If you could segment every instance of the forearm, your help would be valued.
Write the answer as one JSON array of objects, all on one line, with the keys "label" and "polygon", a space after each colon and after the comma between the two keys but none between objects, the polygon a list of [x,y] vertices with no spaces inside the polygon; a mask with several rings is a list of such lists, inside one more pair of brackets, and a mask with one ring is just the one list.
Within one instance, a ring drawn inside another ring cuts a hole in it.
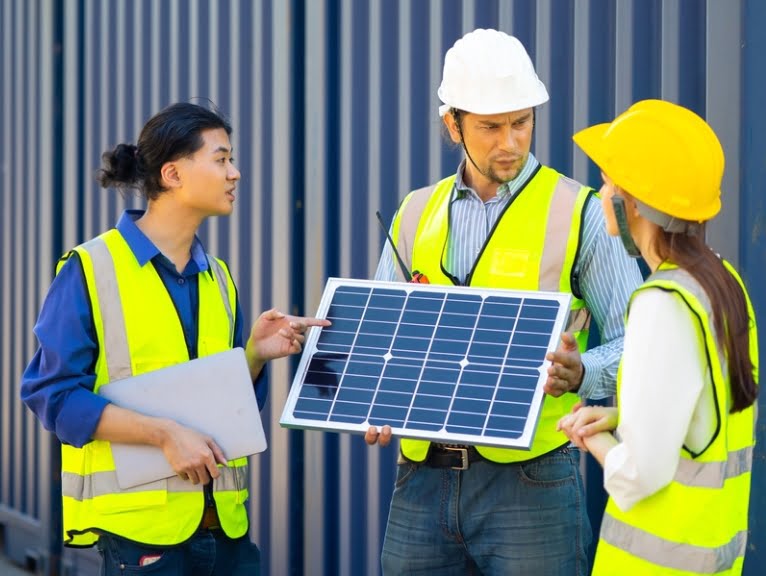
[{"label": "forearm", "polygon": [[93,435],[93,439],[128,444],[140,444],[161,447],[172,433],[172,429],[178,425],[172,420],[148,416],[110,404],[108,404],[103,411]]},{"label": "forearm", "polygon": [[584,370],[584,376],[581,384],[577,392],[584,399],[599,400],[616,394],[616,378],[623,347],[623,337],[619,336],[583,354],[582,359]]},{"label": "forearm", "polygon": [[255,348],[248,339],[247,346],[245,350],[246,357],[252,381],[255,381],[258,377],[266,363],[266,361],[258,357],[255,351]]},{"label": "forearm", "polygon": [[600,464],[603,467],[608,452],[619,443],[612,433],[606,432],[602,432],[591,436],[585,437],[584,442],[588,450]]}]

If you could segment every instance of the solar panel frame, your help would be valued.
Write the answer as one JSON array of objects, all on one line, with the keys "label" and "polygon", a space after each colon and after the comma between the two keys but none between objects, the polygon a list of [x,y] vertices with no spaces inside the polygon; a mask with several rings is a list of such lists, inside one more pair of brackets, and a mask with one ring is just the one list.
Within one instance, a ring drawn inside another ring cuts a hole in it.
[{"label": "solar panel frame", "polygon": [[[337,293],[354,298],[354,290],[367,291],[366,302],[358,318],[329,317],[334,324],[327,328],[314,328],[309,332],[280,421],[283,427],[364,434],[371,424],[378,426],[388,422],[396,436],[446,443],[483,445],[520,449],[530,449],[544,399],[543,387],[550,362],[544,359],[546,353],[556,349],[570,313],[571,294],[556,292],[510,290],[335,278],[329,278],[316,313],[318,318],[327,318]],[[467,322],[462,311],[451,314],[444,309],[449,301],[454,306],[479,302],[479,310],[505,310],[503,306],[518,305],[517,316],[507,344],[493,342],[492,337],[503,323],[493,314],[475,314],[469,341],[442,337],[463,335],[468,328],[457,324]],[[438,393],[454,385],[445,418],[462,418],[474,421],[483,413],[465,412],[466,407],[490,404],[492,408],[484,414],[483,434],[457,432],[446,429],[478,429],[477,425],[444,424],[437,430],[421,428],[435,425],[426,421],[444,410],[443,406],[414,406],[418,398],[444,405],[450,395]],[[421,429],[395,425],[370,414],[376,409],[392,412],[404,410],[403,405],[383,403],[389,397],[405,398],[404,394],[412,395],[405,419]],[[535,379],[527,405],[497,396],[520,393],[522,388],[502,387],[499,381],[504,377]],[[379,355],[384,348],[375,348],[376,334],[361,331],[364,322],[384,333],[393,326],[396,342],[405,342],[413,348],[389,348],[386,354]],[[460,366],[458,379],[440,387],[439,375],[446,376],[455,371],[454,351],[439,352],[444,341],[466,344],[465,356],[456,364]],[[507,374],[509,353],[514,346],[541,349],[534,352],[542,359],[533,365],[524,365],[525,358],[512,359],[514,374]],[[488,395],[490,387],[483,384],[484,373],[497,377],[491,398],[458,397],[465,411],[452,410],[460,386],[470,387],[472,394]],[[419,327],[430,328],[434,304],[441,297],[442,304],[425,353],[417,348],[423,346],[423,338],[416,335]],[[303,407],[298,414],[312,414],[305,406],[333,404],[323,419],[295,415],[299,399]],[[336,367],[325,372],[312,371],[312,378],[327,378],[326,382],[305,383],[312,360]],[[520,314],[524,306],[535,307],[549,316],[555,305],[555,319],[538,320]],[[524,411],[523,426],[515,436],[503,426],[521,419],[517,411]],[[335,396],[315,399],[301,395],[304,386]],[[403,389],[383,390],[384,370],[389,368],[397,375],[386,381]],[[386,299],[400,295],[406,300],[403,306],[385,308]],[[534,340],[534,345],[514,343],[516,332]],[[533,329],[546,326],[543,333],[518,330],[520,320]],[[497,368],[499,346],[507,346],[497,373],[490,371]],[[421,369],[418,378],[413,379],[406,373],[412,367]],[[330,415],[338,405],[352,413]],[[374,399],[381,397],[381,403],[363,401],[371,392]],[[388,310],[399,313],[398,320],[392,324]],[[408,302],[415,302],[419,309],[407,310]],[[495,407],[504,409],[505,414],[491,413]],[[368,305],[373,296],[377,298],[378,306]],[[317,346],[324,332],[323,349]],[[335,307],[357,308],[347,303]],[[366,418],[358,422],[366,407]],[[427,369],[432,379],[423,378]],[[479,332],[487,341],[476,339]],[[403,328],[413,333],[399,334]],[[409,322],[401,321],[406,312]],[[435,336],[438,330],[442,330],[440,339]],[[488,426],[491,419],[500,423]],[[467,382],[469,376],[477,381]]]}]

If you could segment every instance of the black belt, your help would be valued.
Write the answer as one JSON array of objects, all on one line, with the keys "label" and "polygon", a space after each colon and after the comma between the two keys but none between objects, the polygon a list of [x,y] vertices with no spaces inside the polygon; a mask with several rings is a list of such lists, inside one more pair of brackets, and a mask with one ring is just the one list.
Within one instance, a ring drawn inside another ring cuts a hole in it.
[{"label": "black belt", "polygon": [[468,469],[471,463],[484,459],[473,446],[452,446],[432,444],[428,454],[423,464],[429,467],[438,468],[450,468],[458,470],[464,470]]},{"label": "black belt", "polygon": [[205,507],[202,518],[198,530],[203,530],[220,529],[220,522],[218,516],[217,511],[215,507]]}]

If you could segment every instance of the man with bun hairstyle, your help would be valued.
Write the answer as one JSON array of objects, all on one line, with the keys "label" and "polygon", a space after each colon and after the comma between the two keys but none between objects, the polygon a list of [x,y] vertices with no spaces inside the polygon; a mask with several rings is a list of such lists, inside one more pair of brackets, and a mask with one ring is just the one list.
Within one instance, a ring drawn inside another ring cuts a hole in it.
[{"label": "man with bun hairstyle", "polygon": [[[268,360],[300,352],[309,326],[330,324],[324,320],[288,316],[274,309],[262,313],[247,332],[234,281],[225,262],[207,253],[196,233],[206,218],[232,214],[240,173],[234,164],[230,124],[218,111],[190,103],[174,103],[156,114],[145,124],[136,144],[123,143],[104,153],[98,180],[103,187],[139,191],[146,202],[145,210],[126,210],[113,228],[71,250],[62,258],[34,329],[40,346],[23,374],[20,397],[62,444],[63,543],[75,547],[98,546],[104,576],[145,573],[179,576],[210,575],[215,576],[258,575],[260,553],[248,537],[248,458],[228,460],[213,438],[170,419],[153,417],[114,405],[98,392],[109,381],[125,378],[238,347],[244,347],[255,395],[262,408],[268,388],[264,367]],[[124,490],[118,485],[111,442],[151,445],[160,448],[177,475]]]}]

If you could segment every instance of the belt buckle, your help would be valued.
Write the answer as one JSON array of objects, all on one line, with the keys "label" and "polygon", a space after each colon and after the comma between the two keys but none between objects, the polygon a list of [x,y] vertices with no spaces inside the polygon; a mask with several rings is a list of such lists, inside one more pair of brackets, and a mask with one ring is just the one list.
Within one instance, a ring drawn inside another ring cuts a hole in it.
[{"label": "belt buckle", "polygon": [[461,447],[443,446],[443,450],[444,449],[452,451],[460,452],[462,462],[461,466],[452,466],[451,469],[456,470],[466,470],[469,468],[468,449],[467,447]]}]

